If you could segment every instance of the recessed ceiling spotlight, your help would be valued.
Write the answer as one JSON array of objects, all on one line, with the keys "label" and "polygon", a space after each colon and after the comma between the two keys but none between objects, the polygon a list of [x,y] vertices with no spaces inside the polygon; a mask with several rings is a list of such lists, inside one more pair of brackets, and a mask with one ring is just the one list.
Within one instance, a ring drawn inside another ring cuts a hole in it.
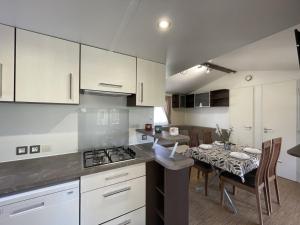
[{"label": "recessed ceiling spotlight", "polygon": [[160,30],[162,31],[166,31],[170,29],[171,25],[171,23],[169,19],[165,18],[160,18],[162,19],[159,19],[158,25]]}]

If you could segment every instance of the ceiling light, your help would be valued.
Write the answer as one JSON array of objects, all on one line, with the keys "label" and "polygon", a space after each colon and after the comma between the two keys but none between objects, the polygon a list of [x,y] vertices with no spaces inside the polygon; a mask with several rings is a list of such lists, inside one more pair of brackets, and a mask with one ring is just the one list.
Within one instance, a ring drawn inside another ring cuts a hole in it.
[{"label": "ceiling light", "polygon": [[164,31],[168,30],[171,26],[171,24],[170,20],[166,19],[167,18],[162,18],[161,20],[160,18],[158,25],[160,30]]},{"label": "ceiling light", "polygon": [[210,68],[207,68],[206,71],[207,75],[208,74],[211,72]]}]

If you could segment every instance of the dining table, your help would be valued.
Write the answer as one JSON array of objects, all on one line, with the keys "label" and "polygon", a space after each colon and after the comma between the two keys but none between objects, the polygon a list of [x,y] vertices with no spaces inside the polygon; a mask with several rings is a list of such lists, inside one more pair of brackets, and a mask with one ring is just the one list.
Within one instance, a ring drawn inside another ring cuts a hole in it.
[{"label": "dining table", "polygon": [[[233,145],[231,146],[230,150],[225,150],[224,146],[225,145],[217,142],[207,146],[210,147],[205,149],[200,147],[201,145],[197,147],[191,147],[186,150],[183,154],[188,157],[192,158],[211,165],[215,169],[216,173],[216,178],[221,173],[225,171],[233,174],[241,178],[241,183],[245,181],[244,175],[258,168],[261,154],[248,152],[250,151],[245,152],[245,148],[249,146]],[[229,206],[236,215],[237,209],[232,199],[228,193],[228,190],[225,188],[224,194],[229,203],[228,207]],[[232,155],[233,152],[244,153],[247,157],[243,159],[234,157]]]}]

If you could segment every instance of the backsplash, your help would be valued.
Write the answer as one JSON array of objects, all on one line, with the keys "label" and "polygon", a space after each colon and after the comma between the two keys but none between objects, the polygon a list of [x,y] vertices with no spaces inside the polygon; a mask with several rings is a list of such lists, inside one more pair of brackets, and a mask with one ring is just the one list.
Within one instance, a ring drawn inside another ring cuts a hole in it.
[{"label": "backsplash", "polygon": [[[126,107],[126,97],[120,97],[89,95],[80,95],[80,105],[62,105],[40,104],[26,104],[0,103],[0,162],[54,155],[70,153],[91,148],[127,144],[129,136],[129,126],[142,126],[145,121],[153,120],[153,108],[130,108]],[[32,145],[41,145],[41,153],[16,156],[16,146],[30,146]],[[142,115],[138,118],[137,113],[143,111]]]}]

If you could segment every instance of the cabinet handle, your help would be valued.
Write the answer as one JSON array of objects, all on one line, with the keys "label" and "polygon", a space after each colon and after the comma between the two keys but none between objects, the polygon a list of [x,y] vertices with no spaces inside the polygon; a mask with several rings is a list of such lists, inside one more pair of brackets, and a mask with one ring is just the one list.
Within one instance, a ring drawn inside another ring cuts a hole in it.
[{"label": "cabinet handle", "polygon": [[69,95],[69,99],[72,100],[72,73],[70,73],[69,76],[69,80],[70,90]]},{"label": "cabinet handle", "polygon": [[125,221],[118,224],[119,225],[127,225],[131,223],[131,219],[129,219]]},{"label": "cabinet handle", "polygon": [[124,86],[122,85],[107,83],[99,83],[99,85],[104,86],[108,86],[117,88],[121,88]]},{"label": "cabinet handle", "polygon": [[107,194],[103,194],[103,198],[104,196],[105,198],[111,196],[124,192],[131,190],[131,189],[130,185],[129,187],[126,187],[121,189],[106,193]]},{"label": "cabinet handle", "polygon": [[40,203],[39,203],[32,205],[19,209],[16,210],[11,213],[10,216],[15,216],[19,214],[27,212],[35,209],[44,207],[46,205],[44,204],[46,203],[42,202]]},{"label": "cabinet handle", "polygon": [[264,128],[264,133],[267,133],[273,131],[273,129],[265,128]]},{"label": "cabinet handle", "polygon": [[143,103],[143,82],[141,82],[141,103]]},{"label": "cabinet handle", "polygon": [[2,88],[3,84],[2,71],[3,66],[0,62],[0,98],[2,98],[3,92],[2,94],[3,90],[2,91],[3,86]]},{"label": "cabinet handle", "polygon": [[115,175],[113,176],[107,177],[104,179],[108,181],[109,180],[111,180],[123,177],[129,175],[129,173],[124,173],[122,174]]},{"label": "cabinet handle", "polygon": [[252,129],[252,126],[244,126],[244,128],[248,129]]}]

